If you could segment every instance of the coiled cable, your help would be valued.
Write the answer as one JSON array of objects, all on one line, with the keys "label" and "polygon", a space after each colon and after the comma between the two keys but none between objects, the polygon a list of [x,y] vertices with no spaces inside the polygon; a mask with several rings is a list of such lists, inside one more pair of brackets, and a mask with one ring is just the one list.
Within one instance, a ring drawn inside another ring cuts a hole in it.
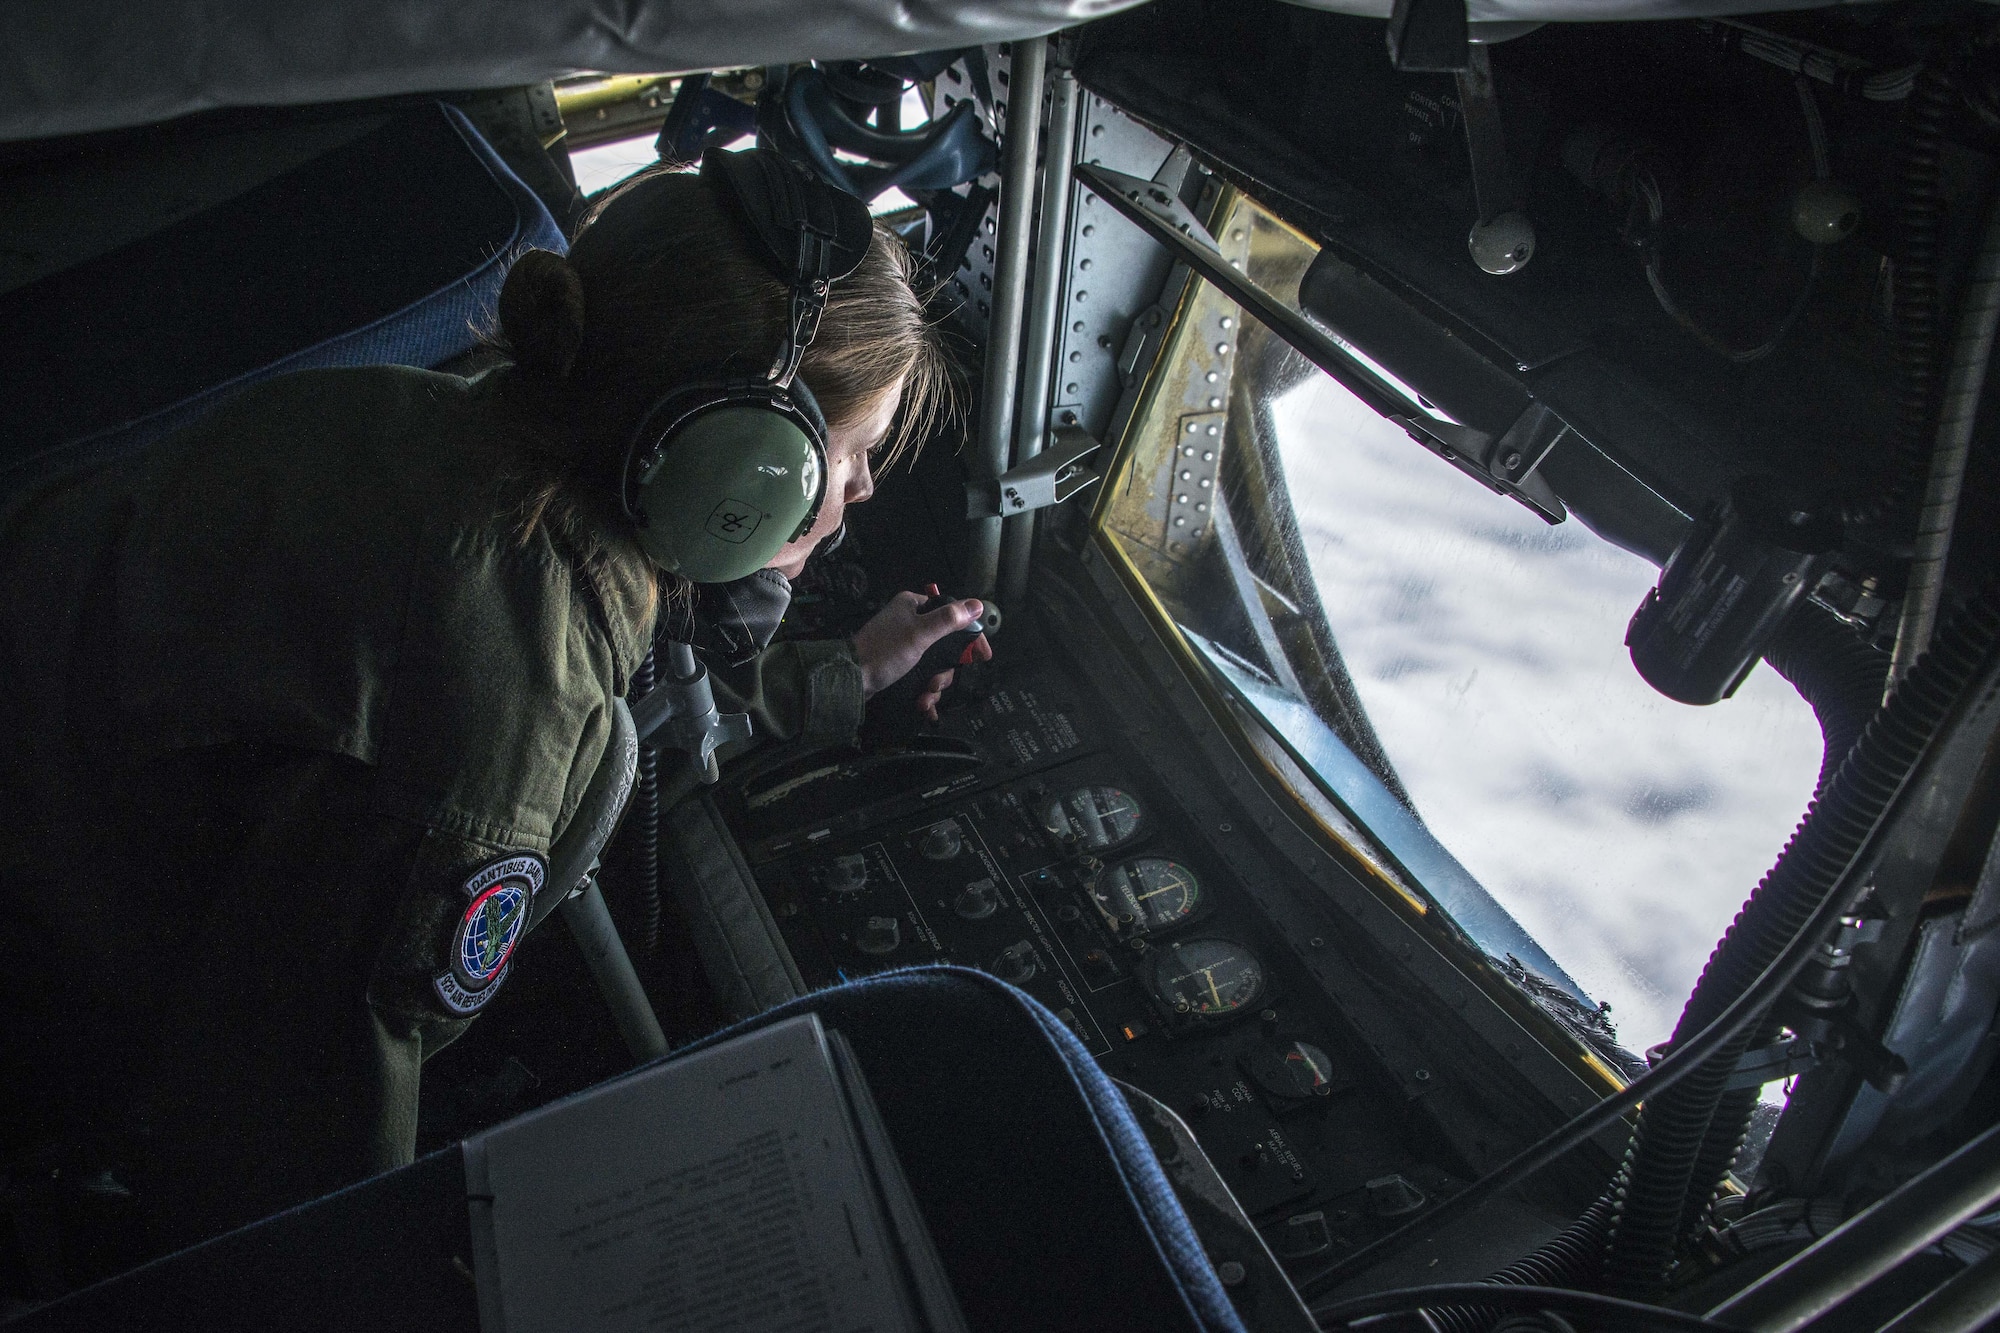
[{"label": "coiled cable", "polygon": [[[642,955],[656,954],[660,942],[661,918],[659,839],[661,818],[658,751],[653,745],[639,744],[631,814],[631,836],[636,844],[632,858],[634,887],[639,909],[638,947]],[[658,668],[654,651],[650,649],[632,677],[630,692],[635,700],[651,690],[658,680]]]}]

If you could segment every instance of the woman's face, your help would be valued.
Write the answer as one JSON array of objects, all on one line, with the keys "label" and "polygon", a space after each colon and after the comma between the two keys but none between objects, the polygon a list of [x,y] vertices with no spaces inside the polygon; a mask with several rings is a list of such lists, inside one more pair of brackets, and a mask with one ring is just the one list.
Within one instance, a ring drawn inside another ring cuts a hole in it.
[{"label": "woman's face", "polygon": [[902,395],[903,384],[899,382],[886,391],[852,421],[830,425],[827,455],[828,477],[825,497],[814,523],[804,536],[784,546],[767,566],[795,579],[817,545],[841,525],[847,505],[865,502],[875,491],[870,454],[886,440]]}]

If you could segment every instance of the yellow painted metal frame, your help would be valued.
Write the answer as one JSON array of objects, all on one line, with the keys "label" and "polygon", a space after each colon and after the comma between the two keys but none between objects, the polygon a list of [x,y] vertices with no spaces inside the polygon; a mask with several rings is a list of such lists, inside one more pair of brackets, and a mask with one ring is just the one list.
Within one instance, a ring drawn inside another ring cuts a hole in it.
[{"label": "yellow painted metal frame", "polygon": [[[1270,741],[1285,755],[1298,776],[1284,772],[1272,754],[1250,738],[1201,657],[1127,551],[1110,522],[1118,493],[1129,481],[1140,442],[1152,420],[1164,371],[1203,279],[1195,275],[1175,309],[1123,436],[1113,443],[1114,451],[1096,495],[1090,520],[1091,542],[1131,595],[1234,750],[1261,775],[1266,790],[1290,805],[1294,820],[1332,859],[1347,865],[1376,896],[1404,916],[1455,962],[1468,979],[1495,999],[1590,1084],[1607,1094],[1625,1086],[1626,1077],[1535,1005],[1479,955],[1466,949],[1453,926],[1439,920],[1428,899],[1403,881],[1381,849],[1356,844],[1353,834],[1314,808],[1313,796],[1342,810],[1339,800],[1317,781],[1312,769],[1281,737],[1267,730]],[[1225,218],[1237,194],[1225,189],[1210,218]],[[1300,789],[1301,780],[1315,789],[1309,795]],[[1279,225],[1310,242],[1280,220]]]}]

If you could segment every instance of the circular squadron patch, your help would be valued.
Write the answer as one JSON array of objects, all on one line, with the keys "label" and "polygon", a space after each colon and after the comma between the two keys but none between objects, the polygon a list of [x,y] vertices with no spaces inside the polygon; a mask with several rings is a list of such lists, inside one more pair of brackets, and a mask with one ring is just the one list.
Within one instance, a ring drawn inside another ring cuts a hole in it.
[{"label": "circular squadron patch", "polygon": [[493,997],[511,964],[512,954],[530,918],[533,902],[546,877],[546,864],[541,856],[530,852],[508,853],[476,868],[462,886],[467,902],[455,925],[447,948],[448,968],[434,977],[434,988],[446,1008],[455,1015],[466,1016],[477,1012]]}]

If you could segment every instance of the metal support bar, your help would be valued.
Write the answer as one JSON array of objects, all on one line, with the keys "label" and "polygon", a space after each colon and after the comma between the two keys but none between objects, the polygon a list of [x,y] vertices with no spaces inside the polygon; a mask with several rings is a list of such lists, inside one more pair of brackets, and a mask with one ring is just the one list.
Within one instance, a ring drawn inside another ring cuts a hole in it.
[{"label": "metal support bar", "polygon": [[[1002,189],[1000,196],[993,289],[982,388],[980,427],[970,469],[973,482],[994,481],[1007,470],[1013,429],[1021,353],[1034,189],[1047,41],[1037,38],[1013,42],[1009,74]],[[967,583],[973,596],[992,597],[998,582],[1002,524],[998,517],[975,521],[968,551]]]},{"label": "metal support bar", "polygon": [[2000,321],[2000,202],[1990,205],[1982,246],[1959,301],[1959,327],[1953,343],[1925,495],[1918,517],[1908,581],[1892,655],[1887,687],[1891,692],[1928,647],[1943,592],[1943,578],[1972,439]]},{"label": "metal support bar", "polygon": [[1230,266],[1198,222],[1171,192],[1144,179],[1115,172],[1088,163],[1075,167],[1075,176],[1172,254],[1254,313],[1270,329],[1382,416],[1394,418],[1418,409],[1418,405],[1301,314]]},{"label": "metal support bar", "polygon": [[586,880],[583,890],[564,899],[559,909],[610,1008],[618,1032],[636,1061],[655,1059],[668,1053],[669,1046],[594,879]]},{"label": "metal support bar", "polygon": [[720,777],[715,752],[721,745],[750,738],[753,726],[747,714],[722,714],[717,710],[706,669],[695,661],[690,644],[666,640],[665,673],[656,685],[631,707],[639,742],[686,754],[704,782],[713,783]]},{"label": "metal support bar", "polygon": [[2000,1126],[1994,1127],[1954,1152],[1708,1313],[1710,1320],[1761,1333],[1789,1333],[1810,1323],[1970,1218],[1987,1211],[2000,1193]]},{"label": "metal support bar", "polygon": [[1541,403],[1532,403],[1497,441],[1485,432],[1422,415],[1392,417],[1410,437],[1497,493],[1516,499],[1552,525],[1567,519],[1567,509],[1549,484],[1535,470],[1570,427]]},{"label": "metal support bar", "polygon": [[1738,1090],[1762,1086],[1771,1082],[1787,1079],[1817,1066],[1820,1060],[1811,1043],[1796,1039],[1785,1039],[1744,1053],[1725,1086],[1726,1090]]},{"label": "metal support bar", "polygon": [[1100,442],[1080,427],[1064,426],[1055,430],[1053,446],[991,483],[968,485],[968,518],[1029,515],[1036,511],[1062,502],[1101,478],[1083,465],[1081,460],[1100,447]]},{"label": "metal support bar", "polygon": [[1485,45],[1469,46],[1467,66],[1456,74],[1456,91],[1470,159],[1472,183],[1479,222],[1489,222],[1503,213],[1519,209],[1520,202],[1511,171],[1488,49]]},{"label": "metal support bar", "polygon": [[1095,190],[1121,214],[1138,225],[1179,260],[1224,291],[1292,347],[1380,415],[1399,423],[1412,437],[1499,494],[1518,500],[1550,523],[1563,522],[1568,512],[1537,468],[1571,427],[1545,404],[1533,402],[1498,441],[1484,432],[1431,418],[1405,391],[1393,385],[1328,333],[1231,266],[1186,207],[1170,191],[1147,181],[1086,163],[1075,168],[1076,178]]},{"label": "metal support bar", "polygon": [[1480,269],[1497,276],[1516,272],[1533,258],[1535,231],[1522,209],[1520,191],[1510,163],[1488,49],[1484,44],[1468,45],[1466,65],[1456,75],[1456,90],[1469,156],[1477,217],[1468,237],[1468,249]]},{"label": "metal support bar", "polygon": [[1400,72],[1452,72],[1465,69],[1469,51],[1469,25],[1467,0],[1393,0],[1385,38],[1392,65]]},{"label": "metal support bar", "polygon": [[1372,410],[1394,421],[1419,443],[1495,492],[1518,500],[1552,523],[1571,516],[1551,485],[1536,470],[1571,427],[1542,402],[1532,402],[1498,440],[1481,430],[1438,420],[1328,332],[1229,265],[1204,228],[1173,193],[1149,181],[1085,163],[1075,175],[1189,268],[1207,278]]},{"label": "metal support bar", "polygon": [[[1041,453],[1047,433],[1052,369],[1063,311],[1065,240],[1068,228],[1079,105],[1076,79],[1066,64],[1051,71],[1049,78],[1049,117],[1044,146],[1034,270],[1027,314],[1026,346],[1015,427],[1012,466],[1016,472]],[[1001,563],[1001,602],[1007,606],[1020,606],[1024,599],[1036,518],[1033,510],[1010,511],[1003,528]]]},{"label": "metal support bar", "polygon": [[2000,1306],[2000,1250],[1996,1250],[1962,1270],[1882,1329],[1880,1333],[1970,1333],[1989,1326]]}]

